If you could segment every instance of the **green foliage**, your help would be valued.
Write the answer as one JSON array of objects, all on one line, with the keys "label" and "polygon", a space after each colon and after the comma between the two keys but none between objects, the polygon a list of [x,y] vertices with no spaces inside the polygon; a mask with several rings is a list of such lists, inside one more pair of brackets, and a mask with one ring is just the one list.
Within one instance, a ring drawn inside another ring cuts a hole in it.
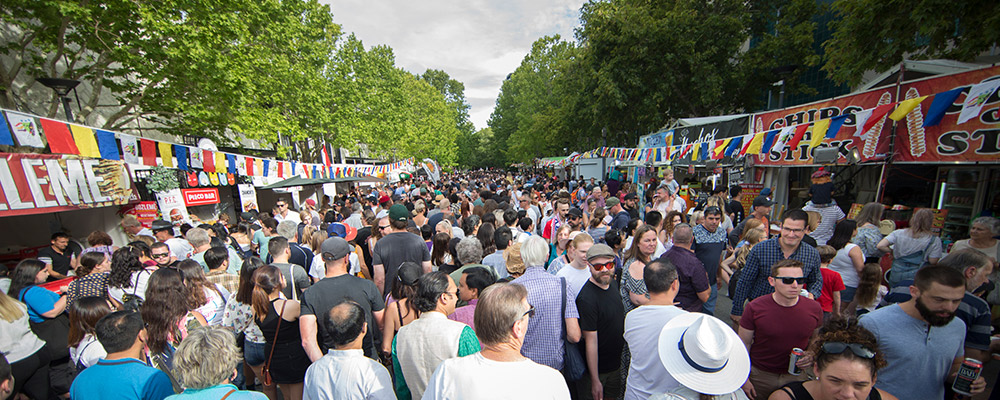
[{"label": "green foliage", "polygon": [[179,183],[176,169],[167,168],[161,165],[152,167],[150,175],[145,179],[147,189],[154,193],[159,193],[179,188]]},{"label": "green foliage", "polygon": [[920,0],[908,2],[892,2],[872,0],[837,0],[832,4],[838,18],[829,24],[834,36],[824,44],[826,57],[824,69],[830,73],[834,79],[842,83],[857,84],[866,71],[884,71],[906,59],[918,60],[942,58],[963,61],[970,61],[997,45],[997,34],[1000,30],[1000,2],[985,0],[960,1]]}]

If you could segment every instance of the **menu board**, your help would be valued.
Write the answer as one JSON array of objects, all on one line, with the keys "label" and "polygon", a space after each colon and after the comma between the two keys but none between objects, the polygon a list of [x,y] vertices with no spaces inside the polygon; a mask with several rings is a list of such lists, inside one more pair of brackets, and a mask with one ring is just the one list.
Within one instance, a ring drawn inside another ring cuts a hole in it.
[{"label": "menu board", "polygon": [[755,183],[745,183],[740,185],[742,189],[741,194],[741,199],[740,201],[743,206],[746,215],[749,215],[752,211],[752,205],[755,198],[759,196],[763,188],[763,184]]},{"label": "menu board", "polygon": [[[931,231],[936,235],[940,235],[945,223],[945,221],[947,218],[948,210],[942,209],[928,209],[934,214]],[[924,208],[915,208],[914,213],[920,210]]]},{"label": "menu board", "polygon": [[863,204],[857,203],[853,203],[848,213],[847,218],[850,219],[856,219],[857,216],[860,212],[863,207]]}]

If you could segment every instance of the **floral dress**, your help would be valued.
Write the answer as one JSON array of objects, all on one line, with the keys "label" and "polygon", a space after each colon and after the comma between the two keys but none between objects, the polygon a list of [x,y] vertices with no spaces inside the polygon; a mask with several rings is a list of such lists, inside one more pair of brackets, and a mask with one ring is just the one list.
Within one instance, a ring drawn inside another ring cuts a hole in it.
[{"label": "floral dress", "polygon": [[[643,280],[632,277],[629,270],[629,266],[634,262],[640,261],[636,258],[632,258],[623,263],[622,274],[620,285],[620,291],[626,315],[631,311],[638,307],[631,300],[629,293],[633,293],[637,295],[646,295],[648,290]],[[621,359],[621,365],[626,366],[630,365],[631,354],[627,345],[623,347]],[[628,367],[620,369],[622,382],[626,382],[628,374]]]}]

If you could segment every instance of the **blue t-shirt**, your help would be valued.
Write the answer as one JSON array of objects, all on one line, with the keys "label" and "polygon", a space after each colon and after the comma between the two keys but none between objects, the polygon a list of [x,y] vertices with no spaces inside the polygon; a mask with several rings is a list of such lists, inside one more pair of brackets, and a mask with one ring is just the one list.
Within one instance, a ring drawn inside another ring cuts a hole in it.
[{"label": "blue t-shirt", "polygon": [[859,324],[875,335],[888,366],[878,371],[878,377],[875,386],[901,399],[942,399],[945,395],[945,381],[955,358],[964,356],[965,323],[959,317],[942,327],[932,327],[927,323],[910,316],[897,305],[891,305],[866,314],[860,318]]},{"label": "blue t-shirt", "polygon": [[48,319],[40,315],[55,309],[55,303],[59,300],[60,295],[54,292],[50,291],[38,286],[30,286],[21,290],[19,297],[28,307],[29,318],[31,322],[40,323]]},{"label": "blue t-shirt", "polygon": [[267,400],[268,398],[263,393],[252,391],[239,391],[236,386],[229,384],[221,384],[212,387],[201,389],[185,389],[182,393],[169,396],[166,400],[209,399],[220,399],[229,394],[226,400]]},{"label": "blue t-shirt", "polygon": [[161,400],[174,394],[169,377],[163,372],[157,369],[146,365],[137,359],[128,358],[113,360],[103,360],[79,373],[73,382],[70,391],[71,398],[75,400],[87,400],[91,399],[104,400],[136,400]]}]

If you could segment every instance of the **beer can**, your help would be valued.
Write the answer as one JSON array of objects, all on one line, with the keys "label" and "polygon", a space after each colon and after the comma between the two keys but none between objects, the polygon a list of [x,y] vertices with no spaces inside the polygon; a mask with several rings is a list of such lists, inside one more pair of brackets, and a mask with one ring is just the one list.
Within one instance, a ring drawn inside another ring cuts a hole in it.
[{"label": "beer can", "polygon": [[788,370],[788,373],[792,375],[799,375],[802,373],[802,369],[797,366],[796,363],[800,358],[804,356],[804,351],[800,348],[793,348],[790,354],[790,358]]},{"label": "beer can", "polygon": [[970,358],[966,358],[963,362],[958,372],[953,384],[952,389],[955,393],[961,394],[967,396],[971,396],[971,386],[974,381],[979,378],[980,373],[982,369],[982,363],[978,360]]}]

